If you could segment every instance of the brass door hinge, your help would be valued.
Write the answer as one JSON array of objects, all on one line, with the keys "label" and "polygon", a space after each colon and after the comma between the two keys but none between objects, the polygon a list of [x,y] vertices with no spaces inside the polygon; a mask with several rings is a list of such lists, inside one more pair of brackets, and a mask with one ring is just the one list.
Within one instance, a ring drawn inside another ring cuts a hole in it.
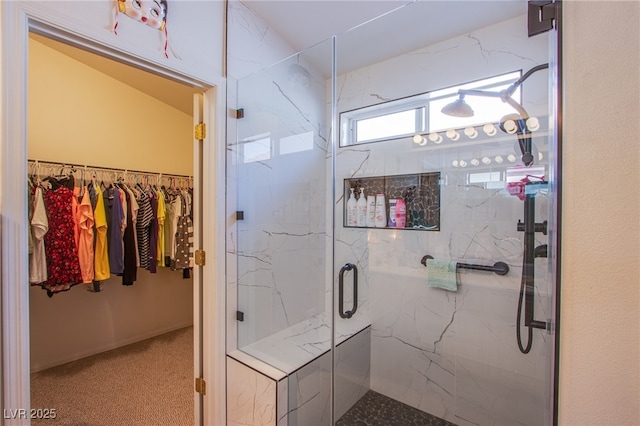
[{"label": "brass door hinge", "polygon": [[198,123],[195,127],[195,139],[200,140],[204,140],[206,137],[206,124],[204,123]]},{"label": "brass door hinge", "polygon": [[204,379],[202,378],[195,378],[195,391],[200,394],[205,395],[206,393],[206,383]]},{"label": "brass door hinge", "polygon": [[194,261],[197,266],[205,266],[206,262],[206,252],[203,250],[196,250],[194,254]]}]

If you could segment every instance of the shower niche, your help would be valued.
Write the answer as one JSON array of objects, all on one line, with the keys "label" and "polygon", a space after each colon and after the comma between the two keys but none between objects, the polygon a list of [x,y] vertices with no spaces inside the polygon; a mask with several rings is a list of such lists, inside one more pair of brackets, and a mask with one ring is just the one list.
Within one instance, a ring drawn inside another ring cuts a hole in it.
[{"label": "shower niche", "polygon": [[[350,228],[402,229],[407,230],[440,231],[440,172],[426,173],[352,178],[344,179],[343,205],[343,227]],[[349,220],[349,200],[351,196],[352,188],[356,204],[356,216],[358,212],[358,203],[362,188],[366,202],[366,211],[364,220]],[[396,220],[401,210],[396,207],[399,199],[404,203],[404,227],[401,221]]]}]

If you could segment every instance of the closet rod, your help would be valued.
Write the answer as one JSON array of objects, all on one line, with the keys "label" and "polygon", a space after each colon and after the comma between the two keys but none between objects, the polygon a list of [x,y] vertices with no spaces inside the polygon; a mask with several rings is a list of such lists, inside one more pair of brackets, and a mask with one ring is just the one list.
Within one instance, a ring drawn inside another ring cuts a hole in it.
[{"label": "closet rod", "polygon": [[170,174],[155,172],[136,170],[109,167],[88,165],[84,164],[77,164],[71,163],[42,160],[28,159],[29,163],[47,166],[54,166],[71,167],[79,169],[91,169],[97,171],[110,171],[132,173],[142,174],[149,175],[160,175],[163,177],[173,177],[191,179],[194,177],[189,175]]}]

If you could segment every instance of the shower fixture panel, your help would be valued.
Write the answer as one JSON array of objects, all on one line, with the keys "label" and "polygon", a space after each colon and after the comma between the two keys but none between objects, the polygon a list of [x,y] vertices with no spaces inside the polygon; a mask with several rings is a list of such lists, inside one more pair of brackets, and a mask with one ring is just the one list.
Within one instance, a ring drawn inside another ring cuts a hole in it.
[{"label": "shower fixture panel", "polygon": [[[533,328],[548,329],[549,323],[534,319],[535,269],[534,260],[538,257],[547,257],[547,244],[535,247],[535,233],[541,233],[547,236],[547,221],[536,223],[535,218],[535,198],[539,188],[546,188],[548,184],[545,180],[544,181],[526,182],[524,186],[524,221],[518,221],[517,230],[524,233],[524,242],[523,265],[520,291],[518,301],[516,330],[518,347],[522,353],[526,354],[530,351],[533,341]],[[524,302],[524,326],[528,328],[528,340],[525,347],[522,342],[521,325],[523,304]]]}]

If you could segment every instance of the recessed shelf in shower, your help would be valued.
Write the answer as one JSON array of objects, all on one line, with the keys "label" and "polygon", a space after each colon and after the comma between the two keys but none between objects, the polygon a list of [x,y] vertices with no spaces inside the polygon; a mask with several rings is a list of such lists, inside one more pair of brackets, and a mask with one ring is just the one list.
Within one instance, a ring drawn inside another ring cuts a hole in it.
[{"label": "recessed shelf in shower", "polygon": [[[408,230],[440,231],[440,172],[432,172],[430,173],[422,173],[398,175],[351,178],[344,179],[343,198],[343,226],[349,228],[403,229]],[[363,226],[349,225],[347,218],[347,204],[352,188],[355,195],[359,195],[362,187],[366,196],[384,195],[384,209],[387,220],[386,226]],[[391,200],[403,200],[406,208],[406,218],[404,227],[395,226],[394,222],[387,219],[395,215]]]}]

